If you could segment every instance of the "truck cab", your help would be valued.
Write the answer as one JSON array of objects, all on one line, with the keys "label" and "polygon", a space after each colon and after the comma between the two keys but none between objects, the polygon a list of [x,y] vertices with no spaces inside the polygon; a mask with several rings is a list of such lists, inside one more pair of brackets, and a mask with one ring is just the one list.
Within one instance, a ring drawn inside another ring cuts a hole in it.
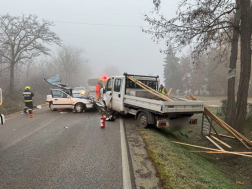
[{"label": "truck cab", "polygon": [[[2,114],[0,114],[0,123],[2,126],[5,122],[5,116]],[[2,104],[2,91],[0,87],[0,107]]]},{"label": "truck cab", "polygon": [[108,109],[112,109],[115,111],[123,113],[124,110],[123,101],[124,88],[122,87],[124,82],[124,77],[120,76],[122,77],[113,77],[108,79],[107,84],[105,88],[105,93],[103,99],[105,104]]}]

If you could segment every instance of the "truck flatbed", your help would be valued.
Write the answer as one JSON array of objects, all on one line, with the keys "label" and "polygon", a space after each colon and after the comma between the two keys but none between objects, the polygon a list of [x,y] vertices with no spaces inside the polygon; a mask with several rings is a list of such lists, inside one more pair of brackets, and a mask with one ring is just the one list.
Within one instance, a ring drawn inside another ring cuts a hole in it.
[{"label": "truck flatbed", "polygon": [[169,113],[202,113],[204,110],[204,102],[200,101],[186,100],[188,99],[182,99],[179,101],[170,102],[166,101],[151,99],[138,97],[127,95],[124,96],[124,100],[123,102],[126,107],[135,107],[142,108],[154,111],[160,113],[164,114]]}]

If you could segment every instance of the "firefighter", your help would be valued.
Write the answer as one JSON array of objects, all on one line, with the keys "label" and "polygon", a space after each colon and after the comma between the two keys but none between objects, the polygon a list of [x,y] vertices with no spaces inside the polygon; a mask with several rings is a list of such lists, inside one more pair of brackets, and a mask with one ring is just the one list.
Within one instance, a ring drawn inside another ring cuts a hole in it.
[{"label": "firefighter", "polygon": [[163,87],[162,92],[162,93],[164,96],[167,92],[165,87]]},{"label": "firefighter", "polygon": [[23,93],[25,105],[24,109],[24,113],[27,113],[27,108],[29,111],[29,115],[33,114],[32,113],[33,107],[33,102],[32,97],[35,95],[29,90],[31,89],[28,85],[27,87],[26,85],[25,90]]},{"label": "firefighter", "polygon": [[163,89],[164,88],[162,84],[161,84],[159,88],[159,92],[162,93]]},{"label": "firefighter", "polygon": [[96,86],[96,98],[100,99],[100,92],[101,86],[99,80]]}]

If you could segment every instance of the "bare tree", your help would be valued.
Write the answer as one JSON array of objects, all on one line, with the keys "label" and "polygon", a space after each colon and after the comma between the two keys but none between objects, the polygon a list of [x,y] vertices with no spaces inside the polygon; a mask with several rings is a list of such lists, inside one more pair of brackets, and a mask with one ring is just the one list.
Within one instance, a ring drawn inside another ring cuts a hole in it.
[{"label": "bare tree", "polygon": [[39,21],[37,16],[33,15],[29,15],[27,16],[23,15],[19,17],[11,16],[8,14],[0,17],[0,55],[2,58],[2,63],[8,63],[10,70],[10,91],[14,91],[14,70],[16,65],[24,63],[27,59],[31,59],[42,54],[49,54],[49,49],[43,44],[60,44],[60,39],[55,33],[50,30],[50,26],[53,26],[53,23],[45,20]]},{"label": "bare tree", "polygon": [[234,126],[238,131],[243,132],[245,121],[247,109],[247,104],[249,85],[251,70],[251,25],[252,21],[251,16],[252,16],[251,11],[251,0],[242,0],[240,1],[241,13],[241,65],[240,79],[237,96],[237,105]]},{"label": "bare tree", "polygon": [[[77,81],[79,74],[82,75],[86,74],[91,70],[87,67],[89,66],[86,66],[87,70],[86,71],[84,67],[87,62],[88,61],[82,57],[84,56],[82,56],[84,52],[82,49],[72,46],[62,46],[58,51],[56,55],[53,58],[53,62],[55,67],[56,65],[56,70],[61,74],[63,79],[64,79],[64,82],[70,83],[75,85],[77,82]],[[79,72],[82,71],[82,73]]]},{"label": "bare tree", "polygon": [[[204,1],[198,0],[181,0],[178,4],[177,16],[171,19],[166,19],[164,15],[157,13],[158,19],[155,17],[152,18],[145,14],[145,20],[153,27],[150,29],[143,29],[143,31],[153,36],[153,40],[157,42],[161,40],[165,40],[167,46],[171,45],[173,48],[170,50],[180,50],[186,46],[190,45],[194,56],[198,56],[200,52],[205,51],[205,52],[210,51],[214,48],[215,49],[221,48],[222,50],[218,57],[215,57],[221,60],[226,59],[223,49],[227,47],[222,45],[230,42],[230,29],[232,29],[233,23],[232,16],[236,8],[236,4],[231,0],[219,0],[215,1],[209,0]],[[160,2],[155,1],[155,6],[160,6]],[[169,52],[169,50],[162,50],[162,52]]]},{"label": "bare tree", "polygon": [[[227,112],[225,121],[229,124],[229,125],[234,126],[234,122],[233,120],[235,116],[236,107],[235,106],[235,83],[236,77],[235,79],[236,73],[236,68],[238,52],[238,45],[240,29],[239,26],[240,26],[241,8],[237,9],[234,16],[233,27],[233,32],[231,44],[231,51],[229,67],[228,76],[228,88],[227,95],[228,93],[227,106]],[[237,7],[240,7],[239,2],[239,0],[236,0]]]},{"label": "bare tree", "polygon": [[[146,15],[145,20],[154,27],[143,31],[152,35],[154,41],[166,40],[167,45],[173,45],[174,50],[180,50],[184,47],[189,45],[193,49],[192,58],[198,57],[203,50],[207,55],[212,49],[219,50],[220,53],[213,59],[219,59],[220,64],[228,58],[230,49],[230,43],[232,46],[230,61],[230,69],[228,85],[228,93],[229,103],[232,103],[229,111],[231,111],[228,117],[229,118],[233,119],[227,122],[231,123],[233,120],[235,97],[234,93],[235,83],[235,67],[237,60],[238,44],[239,34],[243,35],[247,35],[248,31],[245,32],[245,27],[249,27],[248,25],[240,26],[240,19],[241,21],[241,25],[251,19],[247,9],[250,9],[250,0],[243,1],[237,0],[218,0],[214,1],[210,0],[181,0],[178,4],[177,17],[167,20],[163,15],[157,14],[161,17],[159,19],[151,18]],[[250,74],[247,74],[249,66],[248,57],[242,56],[241,54],[241,75],[244,74],[240,79],[236,111],[236,129],[242,132],[245,119],[239,112],[246,112],[247,91],[249,84]],[[241,44],[242,53],[248,50],[247,44],[244,40]],[[240,6],[241,2],[249,5],[248,7]],[[157,6],[161,6],[159,1],[154,5]],[[247,17],[243,16],[246,12]],[[244,68],[248,69],[245,72]],[[233,37],[231,34],[233,31]],[[249,41],[252,39],[246,39]]]}]

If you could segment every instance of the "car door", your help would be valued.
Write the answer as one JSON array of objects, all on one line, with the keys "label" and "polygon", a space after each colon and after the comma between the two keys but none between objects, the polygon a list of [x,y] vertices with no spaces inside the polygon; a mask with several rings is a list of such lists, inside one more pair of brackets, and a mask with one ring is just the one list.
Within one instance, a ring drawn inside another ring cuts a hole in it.
[{"label": "car door", "polygon": [[60,90],[51,90],[53,102],[53,108],[61,109],[68,108],[72,108],[72,100],[71,96],[67,95],[67,94]]},{"label": "car door", "polygon": [[107,82],[104,95],[103,96],[103,100],[106,104],[107,108],[109,108],[110,110],[111,106],[112,93],[113,79],[109,79]]},{"label": "car door", "polygon": [[112,95],[112,109],[119,112],[122,111],[122,102],[121,97],[122,79],[118,78],[115,78],[114,83],[114,85]]}]

